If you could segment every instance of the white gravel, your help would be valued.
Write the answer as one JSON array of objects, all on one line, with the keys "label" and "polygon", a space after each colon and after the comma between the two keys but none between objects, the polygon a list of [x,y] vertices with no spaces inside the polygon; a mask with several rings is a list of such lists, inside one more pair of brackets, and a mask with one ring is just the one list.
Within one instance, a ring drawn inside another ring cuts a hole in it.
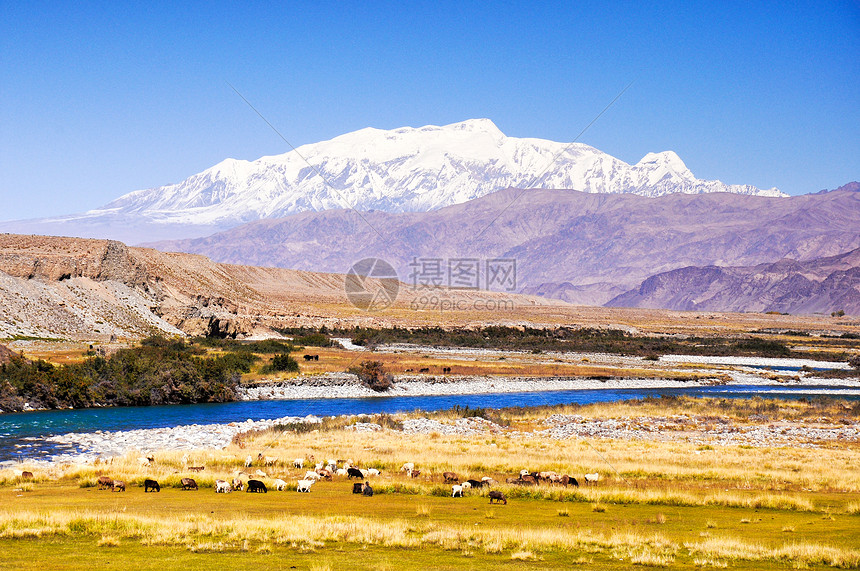
[{"label": "white gravel", "polygon": [[157,450],[175,450],[220,449],[226,447],[237,433],[266,429],[278,424],[297,423],[321,423],[321,418],[309,415],[305,417],[287,417],[256,421],[232,422],[227,424],[183,425],[172,427],[123,431],[99,431],[88,433],[69,433],[48,437],[46,441],[62,445],[74,446],[81,451],[53,456],[53,462],[92,463],[98,456],[121,456],[133,451],[145,453]]},{"label": "white gravel", "polygon": [[667,355],[659,357],[661,362],[674,363],[694,363],[728,365],[754,367],[770,367],[776,369],[789,367],[794,368],[803,367],[846,370],[851,368],[847,362],[838,362],[820,361],[805,359],[728,356]]}]

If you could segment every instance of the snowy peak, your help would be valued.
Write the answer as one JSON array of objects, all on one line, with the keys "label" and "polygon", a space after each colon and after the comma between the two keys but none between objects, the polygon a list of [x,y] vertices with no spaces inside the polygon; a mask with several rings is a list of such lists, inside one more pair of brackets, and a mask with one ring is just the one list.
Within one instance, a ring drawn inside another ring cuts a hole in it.
[{"label": "snowy peak", "polygon": [[508,187],[570,189],[593,193],[630,193],[653,197],[674,193],[733,192],[743,194],[782,196],[778,190],[763,191],[757,188],[696,179],[675,152],[650,153],[634,166],[582,143],[569,144],[540,139],[507,137],[490,119],[473,119],[442,126],[405,127],[389,130],[366,128],[317,143],[303,145],[295,152],[263,157],[254,161],[228,159],[177,184],[128,193],[104,207],[78,216],[92,221],[102,216],[131,216],[146,222],[226,227],[258,219],[279,217],[300,212],[352,207],[361,210],[377,209],[390,212],[427,211],[471,200]]},{"label": "snowy peak", "polygon": [[664,169],[679,174],[688,175],[692,178],[692,174],[678,155],[672,151],[666,151],[659,153],[648,153],[634,166],[642,168]]}]

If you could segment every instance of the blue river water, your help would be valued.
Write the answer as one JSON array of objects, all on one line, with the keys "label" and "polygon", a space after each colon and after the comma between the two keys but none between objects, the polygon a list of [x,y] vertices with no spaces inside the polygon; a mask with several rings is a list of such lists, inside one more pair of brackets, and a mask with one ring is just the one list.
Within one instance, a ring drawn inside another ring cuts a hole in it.
[{"label": "blue river water", "polygon": [[220,424],[250,420],[273,419],[288,416],[328,416],[404,412],[419,410],[429,411],[449,409],[456,406],[475,408],[498,408],[516,406],[533,406],[572,403],[585,404],[674,395],[750,398],[755,396],[791,399],[831,397],[860,401],[860,391],[837,386],[805,386],[801,387],[744,385],[719,385],[676,388],[640,389],[593,389],[516,393],[432,396],[281,400],[261,401],[242,401],[229,403],[67,410],[4,414],[0,415],[0,462],[28,457],[45,457],[57,452],[50,443],[44,441],[45,437],[73,432],[117,431],[199,424]]}]

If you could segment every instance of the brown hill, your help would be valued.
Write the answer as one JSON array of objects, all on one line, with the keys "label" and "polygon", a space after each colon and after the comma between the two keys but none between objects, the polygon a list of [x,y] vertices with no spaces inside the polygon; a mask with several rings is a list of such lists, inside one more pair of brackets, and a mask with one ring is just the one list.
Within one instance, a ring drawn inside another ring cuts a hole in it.
[{"label": "brown hill", "polygon": [[[132,248],[115,241],[0,234],[0,338],[18,336],[85,338],[140,337],[156,331],[197,335],[246,336],[270,331],[272,327],[301,326],[389,325],[392,319],[423,321],[420,312],[410,310],[411,296],[405,284],[389,313],[368,313],[349,304],[344,288],[344,275],[222,264],[200,255],[162,252],[144,248]],[[539,298],[483,292],[438,291],[434,294],[467,308],[477,299],[501,302],[512,298],[517,306],[552,306],[558,304]],[[369,288],[380,282],[371,279]]]}]

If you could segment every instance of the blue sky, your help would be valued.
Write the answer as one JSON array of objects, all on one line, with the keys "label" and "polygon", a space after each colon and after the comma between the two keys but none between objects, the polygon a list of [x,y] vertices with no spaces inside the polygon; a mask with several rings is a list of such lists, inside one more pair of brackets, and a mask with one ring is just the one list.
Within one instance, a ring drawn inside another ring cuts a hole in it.
[{"label": "blue sky", "polygon": [[83,211],[103,204],[129,191],[177,182],[228,157],[248,159],[285,152],[289,149],[227,86],[233,83],[296,147],[369,126],[383,128],[444,124],[477,117],[491,118],[506,135],[570,141],[632,80],[632,88],[579,140],[633,164],[649,151],[675,150],[697,177],[802,194],[860,179],[860,2],[569,2],[549,4],[509,3],[496,7],[466,1],[343,6],[339,3],[202,3],[176,7],[172,3],[0,2],[0,219],[28,218]]}]

